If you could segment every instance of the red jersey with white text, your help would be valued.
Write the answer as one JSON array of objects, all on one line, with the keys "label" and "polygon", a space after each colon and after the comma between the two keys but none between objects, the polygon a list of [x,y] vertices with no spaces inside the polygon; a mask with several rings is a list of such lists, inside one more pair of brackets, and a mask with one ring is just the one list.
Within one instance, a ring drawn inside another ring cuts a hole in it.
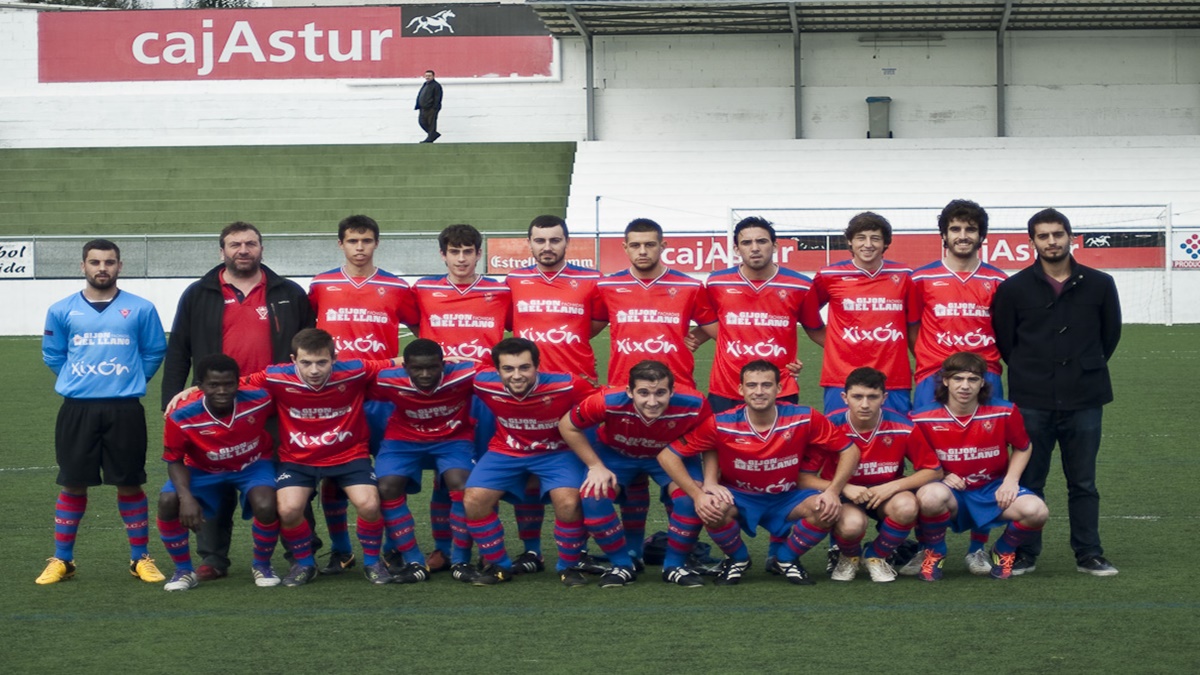
[{"label": "red jersey with white text", "polygon": [[244,385],[265,388],[275,400],[279,417],[280,434],[279,461],[311,466],[333,466],[368,457],[368,429],[363,409],[364,395],[378,371],[391,365],[391,361],[334,361],[330,377],[321,388],[312,388],[298,375],[295,364],[278,364],[243,378]]},{"label": "red jersey with white text", "polygon": [[588,396],[571,411],[570,420],[579,430],[601,425],[598,430],[599,440],[617,453],[637,459],[650,459],[656,457],[662,449],[696,427],[704,420],[712,416],[711,410],[702,394],[690,387],[677,386],[662,414],[652,421],[645,420],[624,387],[607,387]]},{"label": "red jersey with white text", "polygon": [[870,273],[857,267],[851,259],[822,268],[814,279],[812,290],[805,299],[801,316],[802,325],[809,329],[821,328],[819,309],[829,304],[822,371],[820,381],[822,387],[843,387],[848,374],[856,368],[867,366],[878,369],[887,376],[887,389],[911,389],[912,375],[907,346],[907,326],[918,318],[908,305],[911,269],[901,264],[885,260],[878,271]]},{"label": "red jersey with white text", "polygon": [[720,473],[720,484],[728,488],[754,493],[779,494],[797,489],[802,464],[818,466],[824,453],[839,453],[851,446],[846,436],[821,413],[809,407],[780,403],[774,425],[765,432],[759,432],[748,422],[746,406],[742,406],[707,419],[695,430],[668,447],[682,457],[700,455],[707,451],[716,451]]},{"label": "red jersey with white text", "polygon": [[408,283],[393,274],[377,269],[370,277],[358,278],[349,277],[341,267],[315,276],[309,286],[309,299],[316,317],[316,327],[328,331],[334,338],[339,359],[379,359],[394,358],[399,355],[399,332],[401,324],[416,326],[419,321],[415,300]]},{"label": "red jersey with white text", "polygon": [[559,420],[578,403],[596,389],[580,377],[563,373],[539,372],[531,390],[519,397],[513,395],[504,387],[497,370],[483,370],[475,376],[475,393],[496,417],[496,433],[489,443],[487,451],[518,457],[569,450],[558,429]]},{"label": "red jersey with white text", "polygon": [[[869,487],[886,483],[904,477],[906,458],[914,470],[931,469],[936,470],[940,465],[937,455],[925,441],[923,434],[916,432],[912,423],[907,416],[885,408],[875,428],[866,433],[858,432],[849,421],[847,411],[843,410],[831,415],[830,419],[858,448],[861,454],[858,466],[848,482],[853,485]],[[823,479],[832,480],[836,472],[837,458],[826,459],[819,474]]]},{"label": "red jersey with white text", "polygon": [[490,360],[491,349],[503,339],[505,331],[511,326],[511,292],[505,284],[490,278],[481,276],[468,286],[460,286],[452,283],[446,275],[420,278],[413,286],[421,316],[419,334],[421,338],[433,340],[441,345],[446,357],[457,356],[483,361]]},{"label": "red jersey with white text", "polygon": [[171,462],[182,461],[186,466],[211,473],[232,472],[239,471],[259,460],[272,458],[271,438],[264,425],[274,409],[272,399],[265,390],[242,388],[237,392],[232,413],[225,417],[217,417],[208,410],[203,393],[197,392],[180,403],[167,417],[164,423],[164,461]]},{"label": "red jersey with white text", "polygon": [[917,382],[936,373],[946,358],[955,353],[964,351],[977,353],[985,359],[989,371],[998,375],[1003,372],[991,322],[990,306],[997,287],[1008,275],[994,266],[982,263],[973,271],[967,274],[954,273],[939,260],[913,271],[909,305],[921,324],[914,350],[916,361],[916,376]]},{"label": "red jersey with white text", "polygon": [[963,418],[956,417],[944,406],[920,411],[912,414],[913,424],[924,436],[927,443],[934,449],[946,473],[959,475],[967,483],[967,490],[978,489],[1005,476],[1009,460],[1009,446],[1021,452],[1029,448],[1030,443],[1020,411],[1010,402],[997,400],[978,407],[973,415]]},{"label": "red jersey with white text", "polygon": [[423,391],[413,384],[406,368],[387,368],[378,373],[375,383],[368,392],[368,398],[394,403],[395,409],[388,421],[384,438],[411,442],[434,443],[463,440],[472,441],[474,428],[470,416],[470,411],[476,364],[468,362],[445,364],[441,379],[431,392]]},{"label": "red jersey with white text", "polygon": [[601,302],[597,304],[596,320],[609,322],[611,348],[608,369],[608,384],[623,386],[628,383],[629,370],[640,361],[650,359],[661,361],[672,371],[678,384],[694,387],[694,358],[684,341],[692,321],[701,326],[715,322],[716,318],[699,281],[668,268],[657,278],[650,280],[640,279],[627,270],[604,277],[599,283]]},{"label": "red jersey with white text", "polygon": [[565,372],[597,379],[595,356],[590,342],[592,318],[598,298],[597,284],[601,277],[598,271],[567,263],[560,271],[550,275],[545,274],[535,265],[516,270],[507,276],[505,282],[511,290],[513,310],[512,325],[514,336],[530,340],[539,346],[540,367],[548,371]]},{"label": "red jersey with white text", "polygon": [[764,359],[777,366],[783,374],[780,396],[799,394],[795,378],[787,375],[786,365],[797,358],[797,325],[803,300],[811,288],[811,280],[804,275],[782,267],[767,281],[750,281],[743,276],[740,266],[712,273],[705,285],[707,295],[719,321],[719,327],[715,357],[711,373],[709,392],[726,398],[742,399],[739,389],[741,368],[752,360]]}]

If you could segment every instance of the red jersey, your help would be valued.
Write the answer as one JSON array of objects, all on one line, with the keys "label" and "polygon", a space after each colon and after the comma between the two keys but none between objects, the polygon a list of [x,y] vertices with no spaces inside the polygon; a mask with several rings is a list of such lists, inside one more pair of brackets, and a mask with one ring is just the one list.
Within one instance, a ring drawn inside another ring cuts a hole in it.
[{"label": "red jersey", "polygon": [[[858,466],[848,484],[866,487],[884,484],[903,477],[906,458],[914,470],[928,469],[937,470],[940,466],[938,457],[926,442],[923,434],[916,432],[909,417],[885,408],[875,429],[866,434],[858,433],[847,418],[847,411],[840,411],[830,416],[830,420],[859,448],[861,454]],[[831,481],[836,472],[836,457],[825,461],[820,472],[822,478]]]},{"label": "red jersey", "polygon": [[628,383],[629,370],[640,361],[648,359],[659,360],[668,366],[679,384],[694,388],[694,356],[684,343],[691,322],[701,325],[713,323],[717,318],[709,304],[700,282],[682,273],[667,268],[659,277],[648,281],[640,279],[627,270],[604,277],[598,284],[601,300],[597,305],[596,320],[609,322],[611,348],[608,369],[608,384],[623,386]]},{"label": "red jersey", "polygon": [[368,392],[368,398],[390,402],[396,406],[388,421],[384,439],[428,443],[465,440],[472,441],[474,428],[470,416],[470,408],[476,364],[465,362],[445,365],[441,379],[432,391],[426,392],[415,386],[405,368],[389,368],[378,372],[375,383]]},{"label": "red jersey", "polygon": [[668,447],[677,454],[686,457],[713,450],[717,452],[721,484],[727,488],[754,493],[779,494],[797,489],[802,464],[818,466],[824,453],[840,453],[851,446],[846,436],[821,413],[809,407],[777,403],[777,416],[773,427],[765,433],[760,433],[748,422],[745,406],[709,418],[693,431]]},{"label": "red jersey", "polygon": [[942,261],[936,261],[913,271],[909,300],[910,309],[921,323],[914,351],[916,359],[916,380],[920,381],[937,372],[946,358],[954,353],[965,351],[977,353],[985,359],[989,372],[1002,374],[1001,357],[995,342],[990,309],[997,286],[1008,277],[1004,272],[994,266],[982,263],[972,272],[964,276],[948,269]]},{"label": "red jersey", "polygon": [[316,317],[316,327],[328,331],[334,338],[338,357],[342,359],[377,359],[394,358],[399,355],[399,332],[401,324],[417,326],[419,319],[415,299],[406,281],[378,268],[370,277],[352,279],[341,267],[315,276],[309,286],[309,299]]},{"label": "red jersey", "polygon": [[265,273],[260,281],[249,293],[244,295],[234,286],[225,282],[225,269],[218,272],[224,303],[222,318],[222,332],[221,351],[235,359],[242,372],[255,372],[271,365],[273,358],[270,318],[266,300]]},{"label": "red jersey", "polygon": [[665,447],[698,426],[702,421],[713,415],[702,393],[688,387],[676,387],[663,413],[653,421],[646,421],[636,409],[625,388],[609,387],[591,394],[570,412],[570,420],[577,428],[584,429],[599,425],[598,436],[601,442],[619,454],[638,459],[653,459]]},{"label": "red jersey", "polygon": [[998,400],[978,407],[974,414],[964,419],[956,417],[944,406],[914,413],[912,417],[914,425],[924,436],[927,443],[934,449],[945,471],[959,476],[967,483],[967,490],[978,489],[996,480],[1004,478],[1008,465],[1010,446],[1019,451],[1028,450],[1030,442],[1019,410],[1010,402]]},{"label": "red jersey", "polygon": [[447,275],[420,278],[413,287],[421,317],[419,331],[420,337],[439,342],[446,356],[457,356],[489,362],[492,348],[503,339],[504,333],[511,325],[511,293],[506,284],[480,275],[470,286],[462,287],[451,283]]},{"label": "red jersey", "polygon": [[326,383],[319,389],[310,388],[298,374],[294,364],[279,364],[242,378],[245,385],[265,388],[275,400],[279,416],[280,438],[279,461],[311,466],[333,466],[368,457],[368,429],[363,409],[364,395],[379,370],[391,365],[391,361],[370,361],[334,361],[332,373]]},{"label": "red jersey", "polygon": [[512,326],[514,336],[531,340],[538,345],[540,354],[540,367],[548,371],[565,372],[585,376],[593,380],[597,379],[595,356],[590,342],[592,316],[596,313],[595,306],[598,301],[597,282],[602,278],[598,271],[567,263],[560,271],[548,276],[536,266],[524,267],[509,274],[505,281],[511,292],[513,309]]},{"label": "red jersey", "polygon": [[239,389],[236,395],[233,412],[228,418],[218,418],[208,410],[202,393],[197,392],[183,401],[168,416],[164,424],[164,446],[163,459],[168,462],[182,461],[186,466],[211,473],[232,472],[239,471],[261,459],[268,459],[272,457],[271,438],[264,425],[274,409],[270,395],[262,389]]},{"label": "red jersey", "polygon": [[[767,281],[750,281],[744,277],[739,266],[713,273],[706,282],[706,294],[718,318],[719,326],[715,357],[711,373],[709,391],[722,397],[740,400],[740,369],[752,360],[765,359],[776,366],[786,375],[786,365],[797,358],[797,326],[800,316],[800,307],[812,284],[810,278],[782,267]],[[780,397],[800,393],[794,377],[783,376]]]},{"label": "red jersey", "polygon": [[885,260],[878,271],[869,273],[855,266],[852,259],[821,268],[802,307],[801,322],[806,329],[818,329],[822,324],[819,310],[828,303],[829,307],[820,386],[843,388],[847,374],[859,367],[870,366],[881,371],[887,376],[887,389],[911,389],[912,373],[907,350],[907,326],[918,318],[907,303],[911,281],[911,269],[901,264]]},{"label": "red jersey", "polygon": [[594,391],[594,387],[579,377],[562,373],[539,372],[533,387],[522,397],[513,396],[503,385],[496,370],[484,370],[477,374],[475,380],[475,394],[494,413],[496,420],[496,433],[489,443],[488,451],[518,457],[560,451],[570,451],[558,430],[559,421],[581,400]]}]

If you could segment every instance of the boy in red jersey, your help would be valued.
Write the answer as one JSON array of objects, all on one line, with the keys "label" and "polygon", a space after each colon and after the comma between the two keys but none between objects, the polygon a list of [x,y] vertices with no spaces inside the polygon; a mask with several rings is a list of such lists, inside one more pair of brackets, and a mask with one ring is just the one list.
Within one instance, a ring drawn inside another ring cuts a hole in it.
[{"label": "boy in red jersey", "polygon": [[[396,358],[399,354],[399,332],[401,324],[412,327],[420,323],[415,300],[407,281],[375,266],[374,254],[380,242],[379,224],[366,215],[351,215],[338,224],[338,245],[346,259],[341,267],[316,275],[310,284],[308,296],[316,318],[316,327],[328,331],[334,338],[336,352],[342,360]],[[322,508],[331,538],[330,562],[319,571],[324,574],[336,574],[352,567],[355,563],[348,531],[346,496],[330,481],[324,481],[321,492]],[[364,403],[370,435],[371,454],[377,453],[391,410],[387,403],[369,400]]]},{"label": "boy in red jersey", "polygon": [[[851,259],[824,267],[818,273],[802,307],[801,322],[815,342],[825,348],[820,384],[825,389],[824,409],[827,414],[844,406],[841,395],[846,377],[855,367],[872,366],[885,373],[889,389],[885,407],[907,414],[911,408],[910,393],[912,374],[907,350],[909,325],[917,319],[908,303],[911,268],[882,258],[892,240],[892,227],[886,219],[872,212],[864,212],[853,217],[844,232],[852,255]],[[822,321],[818,310],[829,304],[827,327]]]},{"label": "boy in red jersey", "polygon": [[[945,534],[948,526],[959,533],[972,527],[989,528],[1003,525],[1007,528],[994,546],[991,577],[1002,580],[1012,576],[1017,547],[1025,540],[1041,530],[1048,517],[1046,504],[1031,491],[1019,485],[1019,479],[1029,460],[1030,444],[1019,409],[1003,399],[990,399],[990,389],[984,379],[987,368],[985,360],[977,354],[962,351],[947,358],[941,369],[941,382],[934,395],[942,407],[927,409],[913,414],[914,425],[937,454],[946,474],[942,481],[925,484],[917,493],[920,509],[918,541],[922,544],[924,556],[919,577],[927,581],[940,580],[946,551]],[[1008,447],[1015,449],[1010,457]]]},{"label": "boy in red jersey", "polygon": [[[803,301],[811,288],[812,282],[807,276],[781,267],[774,262],[777,236],[773,225],[760,217],[747,217],[734,226],[734,242],[742,261],[739,266],[712,273],[705,283],[706,294],[718,318],[716,354],[711,373],[708,400],[716,414],[744,404],[739,392],[739,374],[741,367],[755,359],[767,359],[788,374],[782,383],[780,395],[785,402],[797,404],[799,392],[795,377],[802,367],[797,351],[797,326]],[[708,339],[708,334],[698,328],[692,330],[689,345],[693,350]]]},{"label": "boy in red jersey", "polygon": [[717,334],[717,318],[707,300],[702,283],[661,263],[663,248],[663,229],[653,220],[641,218],[631,222],[625,229],[624,248],[631,264],[629,269],[609,275],[599,282],[601,299],[594,320],[609,324],[611,347],[608,369],[608,385],[624,386],[630,369],[643,359],[657,359],[667,364],[679,384],[694,388],[694,358],[687,346],[688,327],[693,322],[705,330],[708,337],[715,338]]},{"label": "boy in red jersey", "polygon": [[169,478],[159,497],[157,525],[164,545],[175,565],[175,572],[163,589],[169,591],[189,590],[199,584],[199,579],[193,568],[188,539],[188,529],[197,530],[205,519],[215,517],[226,490],[232,487],[240,491],[244,517],[252,510],[253,552],[252,574],[258,587],[273,587],[281,582],[270,566],[280,528],[276,507],[274,465],[272,459],[272,440],[264,427],[274,408],[270,395],[264,390],[238,387],[239,366],[231,356],[215,354],[201,358],[195,367],[200,393],[184,400],[168,414],[164,426],[164,454]]},{"label": "boy in red jersey", "polygon": [[[928,482],[941,479],[943,475],[936,455],[906,416],[883,408],[887,381],[881,371],[866,367],[853,370],[847,378],[843,396],[847,408],[830,416],[830,421],[841,429],[860,450],[861,456],[854,474],[842,490],[843,508],[831,536],[838,548],[839,557],[831,576],[834,581],[853,581],[861,561],[874,582],[892,582],[897,575],[886,560],[905,539],[917,520],[918,504],[914,491]],[[835,474],[836,464],[827,461],[818,479],[808,481],[809,486],[822,489]],[[879,535],[864,550],[861,543],[870,520],[879,523]],[[906,459],[915,471],[907,477],[904,472]]]},{"label": "boy in red jersey", "polygon": [[[778,402],[780,370],[767,360],[755,360],[742,367],[741,387],[746,405],[711,418],[661,452],[658,459],[671,478],[688,493],[714,541],[726,555],[715,583],[734,586],[751,566],[748,550],[739,533],[739,527],[752,537],[760,526],[776,537],[787,537],[772,571],[796,585],[813,584],[797,559],[827,536],[841,509],[840,492],[855,469],[860,452],[822,413],[807,407]],[[818,467],[823,453],[840,454],[836,472],[826,490],[800,487],[801,467]],[[682,459],[702,454],[704,465],[703,485],[691,480]]]}]

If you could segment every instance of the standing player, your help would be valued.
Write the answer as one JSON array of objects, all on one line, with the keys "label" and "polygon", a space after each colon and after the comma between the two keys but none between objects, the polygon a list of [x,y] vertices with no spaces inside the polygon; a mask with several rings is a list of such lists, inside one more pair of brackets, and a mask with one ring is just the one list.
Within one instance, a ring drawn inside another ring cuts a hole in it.
[{"label": "standing player", "polygon": [[473,576],[475,570],[469,563],[470,551],[463,501],[466,479],[473,465],[473,428],[470,412],[476,364],[466,363],[445,364],[441,347],[432,340],[419,338],[406,345],[402,367],[385,369],[379,373],[368,396],[391,404],[396,409],[389,421],[375,465],[386,531],[394,547],[388,558],[399,555],[401,560],[389,567],[398,583],[415,583],[428,579],[429,569],[415,539],[413,518],[405,495],[420,491],[422,468],[431,461],[442,483],[448,489],[451,505],[450,520],[455,541],[450,560],[455,577]]},{"label": "standing player", "polygon": [[[643,476],[649,476],[671,496],[679,491],[657,461],[658,454],[667,445],[685,434],[712,415],[699,391],[682,386],[676,389],[673,375],[662,362],[642,361],[630,370],[627,388],[608,387],[590,395],[563,417],[558,426],[563,438],[588,469],[580,490],[583,503],[600,517],[587,522],[589,530],[605,532],[606,538],[598,541],[607,552],[607,543],[623,533],[629,555],[637,567],[640,563],[643,530],[631,532],[617,521],[613,503]],[[664,567],[664,579],[687,586],[702,584],[698,575],[683,568],[683,562],[692,549],[678,550],[671,537]],[[676,513],[686,518],[689,512],[695,526],[699,526],[692,506],[672,510],[669,538],[679,531]],[[597,427],[597,439],[593,444],[583,430]],[[690,467],[695,481],[702,478],[698,461]],[[680,498],[691,500],[681,493]]]},{"label": "standing player", "polygon": [[[937,457],[907,417],[883,407],[886,391],[886,379],[880,371],[865,367],[853,370],[847,378],[843,396],[846,409],[830,416],[830,421],[841,429],[860,450],[860,459],[854,474],[842,491],[844,501],[841,514],[833,530],[832,538],[839,550],[839,558],[831,574],[834,581],[853,581],[861,560],[874,582],[891,582],[897,576],[887,559],[905,539],[918,518],[918,504],[914,491],[929,482],[941,479],[943,474]],[[879,523],[879,535],[864,550],[861,544],[870,519]],[[829,461],[821,472],[821,479],[828,480],[835,475],[835,464]],[[905,477],[905,459],[915,471]],[[815,487],[824,487],[823,483],[815,483]]]},{"label": "standing player", "polygon": [[[1067,216],[1052,208],[1035,213],[1028,222],[1028,232],[1038,260],[1002,284],[994,298],[993,319],[998,346],[1009,368],[1009,389],[1012,400],[1019,405],[1034,448],[1021,482],[1039,495],[1043,493],[1056,443],[1059,448],[1067,484],[1070,540],[1079,572],[1100,576],[1115,576],[1119,570],[1104,557],[1099,532],[1099,493],[1096,486],[1096,463],[1102,436],[1103,406],[1114,399],[1108,364],[1119,343],[1122,325],[1119,296],[1112,276],[1078,263],[1071,254],[1071,226]],[[1039,533],[1022,545],[1015,573],[1033,570],[1043,547]]]},{"label": "standing player", "polygon": [[[886,219],[872,212],[863,212],[853,217],[844,233],[852,255],[851,259],[824,267],[818,273],[802,307],[801,322],[815,342],[825,348],[820,384],[824,389],[824,408],[827,413],[843,407],[841,395],[848,373],[857,367],[870,366],[885,373],[889,389],[885,407],[907,414],[911,407],[909,395],[912,377],[907,347],[908,324],[917,318],[907,301],[910,293],[911,268],[882,258],[892,240],[892,227]],[[829,304],[828,326],[824,326],[818,310]]]},{"label": "standing player", "polygon": [[116,287],[122,267],[119,247],[109,240],[95,239],[83,245],[81,269],[87,283],[82,291],[53,304],[47,312],[42,348],[44,362],[56,375],[55,391],[64,398],[55,427],[56,458],[59,468],[57,483],[62,487],[55,508],[55,553],[35,582],[47,585],[71,578],[76,572],[73,550],[78,528],[87,506],[88,487],[104,484],[116,485],[118,506],[131,549],[130,572],[134,577],[153,584],[165,580],[148,554],[148,504],[144,491],[147,436],[144,410],[139,399],[145,395],[147,383],[161,365],[167,347],[162,325],[153,303]]},{"label": "standing player", "polygon": [[[585,551],[588,531],[585,519],[600,524],[604,515],[581,503],[579,486],[584,483],[586,469],[564,441],[559,431],[560,419],[594,389],[584,379],[567,374],[539,372],[539,355],[537,345],[523,338],[507,338],[493,348],[494,371],[480,372],[475,379],[476,396],[494,411],[497,430],[485,454],[480,458],[469,478],[464,499],[468,528],[488,566],[471,581],[477,585],[487,585],[509,580],[513,567],[504,547],[504,529],[494,509],[505,494],[523,494],[529,477],[537,476],[543,497],[548,495],[555,509],[555,540],[558,550],[557,570],[564,585],[571,587],[588,583],[577,566]],[[614,566],[600,579],[600,587],[618,587],[633,582],[636,576],[617,525],[617,536],[594,528],[592,534],[609,555]]]},{"label": "standing player", "polygon": [[[915,270],[909,298],[911,309],[919,322],[914,330],[910,328],[909,337],[916,361],[916,384],[913,396],[913,410],[919,410],[935,404],[933,395],[941,365],[948,356],[959,351],[971,351],[983,356],[988,365],[987,378],[995,398],[1003,398],[1000,357],[992,327],[990,307],[997,287],[1008,276],[1000,269],[982,262],[979,253],[988,231],[988,213],[974,201],[953,199],[940,213],[938,225],[944,251],[942,258]],[[985,551],[989,532],[972,530],[970,547],[965,560],[969,570],[977,575],[990,574],[991,566]]]},{"label": "standing player", "polygon": [[286,586],[300,586],[312,580],[317,572],[311,549],[312,532],[303,512],[320,480],[332,478],[347,495],[357,511],[357,535],[363,550],[364,573],[371,584],[391,583],[392,577],[379,557],[384,525],[380,511],[379,497],[368,451],[368,432],[362,408],[363,397],[379,370],[393,362],[337,361],[332,336],[320,329],[304,329],[293,340],[293,363],[273,366],[243,378],[245,385],[266,388],[278,405],[282,438],[276,486],[282,538],[293,554],[294,563],[282,583]]},{"label": "standing player", "polygon": [[253,552],[252,574],[258,587],[273,587],[281,583],[270,564],[280,530],[275,497],[275,468],[272,460],[272,439],[265,429],[266,422],[274,407],[270,395],[262,389],[238,389],[239,370],[236,361],[225,354],[204,356],[195,366],[201,393],[184,401],[167,416],[164,427],[164,460],[168,462],[168,480],[159,496],[157,525],[164,545],[175,565],[175,572],[163,590],[184,592],[200,583],[193,569],[188,540],[188,530],[197,530],[204,519],[214,517],[227,489],[234,488],[240,491],[244,517],[252,510]]},{"label": "standing player", "polygon": [[[477,229],[468,224],[455,224],[445,228],[438,236],[439,249],[447,270],[447,275],[422,277],[413,286],[421,318],[418,334],[440,344],[446,357],[460,357],[482,362],[490,358],[490,350],[502,339],[512,323],[511,292],[505,283],[478,274],[477,267],[482,256],[483,237]],[[450,521],[452,502],[446,489],[439,485],[431,493],[430,517],[436,549],[430,556],[429,567],[434,571],[449,569],[452,540]],[[480,454],[491,436],[493,423],[486,407],[475,404],[472,413],[476,420],[476,452]],[[540,526],[537,533],[540,550]]]},{"label": "standing player", "polygon": [[[379,244],[379,226],[373,218],[353,214],[338,224],[338,245],[346,259],[341,267],[316,275],[310,284],[308,295],[316,320],[316,326],[330,333],[334,338],[336,352],[341,360],[359,359],[366,360],[389,359],[399,356],[399,330],[401,325],[416,326],[419,321],[415,301],[408,284],[402,279],[375,266],[374,254]],[[355,565],[348,531],[347,500],[331,481],[324,481],[321,493],[322,505],[331,540],[331,553],[328,565],[320,570],[322,574],[337,574]],[[392,408],[384,402],[368,400],[364,405],[370,436],[372,455],[377,451]]]},{"label": "standing player", "polygon": [[1004,579],[1011,577],[1018,546],[1041,531],[1048,515],[1045,503],[1032,492],[1020,486],[1018,481],[1030,458],[1029,443],[1020,411],[1008,401],[990,398],[990,388],[984,378],[987,368],[985,360],[977,354],[962,351],[947,358],[941,369],[941,380],[934,397],[943,406],[913,413],[914,425],[937,454],[945,473],[943,480],[926,484],[917,492],[920,508],[918,539],[924,551],[919,578],[932,582],[941,579],[947,548],[944,537],[948,526],[958,533],[974,527],[990,529],[997,526],[1006,526],[1003,534],[994,546],[991,578]]},{"label": "standing player", "polygon": [[[716,355],[711,372],[708,400],[714,412],[720,413],[744,403],[739,393],[739,374],[741,367],[755,359],[764,359],[793,376],[798,374],[801,367],[797,351],[797,325],[803,300],[811,288],[811,280],[804,275],[781,267],[775,263],[776,233],[771,223],[759,217],[748,217],[736,224],[733,236],[742,263],[736,267],[712,273],[705,284],[706,294],[718,320]],[[782,401],[797,404],[799,392],[795,377],[784,378],[780,393]],[[701,329],[693,329],[692,335],[696,347],[709,337]]]},{"label": "standing player", "polygon": [[[165,411],[170,400],[188,385],[188,376],[197,360],[211,354],[225,353],[233,357],[243,373],[256,372],[274,363],[289,361],[292,339],[299,330],[313,326],[315,320],[304,290],[296,283],[279,275],[262,263],[264,249],[261,234],[253,224],[237,221],[222,229],[219,240],[222,263],[188,286],[180,297],[169,339],[162,380],[162,406]],[[216,517],[206,521],[197,535],[196,549],[202,559],[196,574],[202,582],[227,576],[230,562],[228,557],[236,499],[230,490]]]},{"label": "standing player", "polygon": [[[786,537],[773,570],[795,585],[813,584],[797,559],[827,536],[841,509],[840,493],[856,467],[859,451],[825,416],[808,407],[777,402],[780,386],[780,370],[766,360],[755,360],[742,367],[741,384],[745,405],[711,418],[661,452],[658,459],[670,477],[687,493],[714,540],[726,555],[716,581],[718,585],[736,585],[751,565],[749,552],[739,533],[739,527],[753,537],[760,526],[776,537]],[[824,490],[801,488],[801,466],[819,466],[823,453],[840,453],[835,476]],[[682,458],[698,455],[704,458],[704,484],[690,480]],[[686,551],[694,544],[699,527],[686,533]]]},{"label": "standing player", "polygon": [[609,324],[611,347],[608,369],[608,385],[624,387],[629,370],[643,359],[658,359],[667,365],[680,385],[694,388],[694,358],[687,346],[689,323],[694,322],[704,329],[708,337],[717,337],[716,317],[705,296],[702,283],[661,263],[663,248],[663,231],[657,222],[639,217],[625,228],[624,249],[631,263],[630,269],[609,275],[599,282],[601,301],[593,318]]}]

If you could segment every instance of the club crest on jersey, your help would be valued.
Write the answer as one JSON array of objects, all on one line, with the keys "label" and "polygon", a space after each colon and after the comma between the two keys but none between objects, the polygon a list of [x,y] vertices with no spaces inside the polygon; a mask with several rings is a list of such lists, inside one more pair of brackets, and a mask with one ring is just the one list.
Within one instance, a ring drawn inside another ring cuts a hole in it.
[{"label": "club crest on jersey", "polygon": [[260,319],[261,320],[265,320],[268,318],[267,313],[267,308],[265,306],[256,308],[257,313]]},{"label": "club crest on jersey", "polygon": [[128,318],[129,315],[131,311],[128,309],[122,309],[121,308],[120,313],[123,318]]},{"label": "club crest on jersey", "polygon": [[386,289],[382,287],[378,287],[380,288],[377,288],[377,294],[381,296],[385,295],[386,291]]},{"label": "club crest on jersey", "polygon": [[897,285],[899,284],[901,279],[900,275],[896,274],[891,274],[890,278],[893,283]]},{"label": "club crest on jersey", "polygon": [[542,404],[545,405],[550,405],[552,401],[553,400],[551,396],[547,395],[542,398]]},{"label": "club crest on jersey", "polygon": [[674,421],[669,421],[667,424],[668,429],[674,429],[676,426],[676,422]]},{"label": "club crest on jersey", "polygon": [[577,289],[578,287],[578,282],[577,280],[571,279],[570,281],[569,279],[569,284],[572,289]]},{"label": "club crest on jersey", "polygon": [[492,302],[495,296],[493,293],[485,293],[483,296],[485,302],[489,303]]},{"label": "club crest on jersey", "polygon": [[256,424],[256,416],[252,415],[247,418],[247,420],[251,425]]},{"label": "club crest on jersey", "polygon": [[982,422],[984,430],[989,432],[993,429],[994,423],[990,420],[986,420]]},{"label": "club crest on jersey", "polygon": [[668,294],[673,297],[677,294],[678,290],[676,288],[672,287],[668,289]]},{"label": "club crest on jersey", "polygon": [[993,286],[992,282],[986,280],[983,284],[984,289],[989,292],[992,290],[992,286]]},{"label": "club crest on jersey", "polygon": [[881,440],[881,441],[885,446],[889,446],[893,444],[893,438],[890,436],[884,436]]},{"label": "club crest on jersey", "polygon": [[346,385],[344,384],[339,384],[336,391],[344,393],[346,390]]},{"label": "club crest on jersey", "polygon": [[783,435],[784,440],[791,440],[794,434],[794,432],[790,430],[786,431]]},{"label": "club crest on jersey", "polygon": [[784,289],[779,289],[777,292],[778,297],[782,299],[786,299],[787,295],[787,291]]}]

